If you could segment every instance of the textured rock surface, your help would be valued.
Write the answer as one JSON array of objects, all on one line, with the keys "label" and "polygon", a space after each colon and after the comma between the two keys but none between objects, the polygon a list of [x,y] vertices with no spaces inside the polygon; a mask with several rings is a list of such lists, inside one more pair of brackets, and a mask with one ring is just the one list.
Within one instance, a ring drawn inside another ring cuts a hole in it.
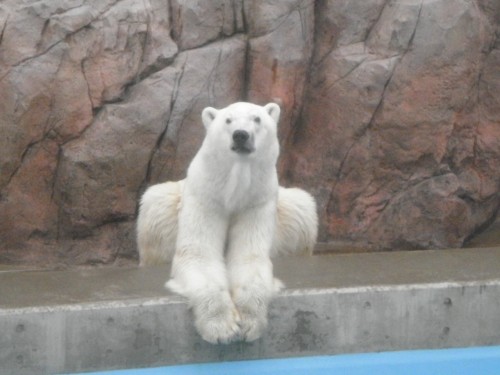
[{"label": "textured rock surface", "polygon": [[[386,248],[420,248],[458,246],[481,225],[490,220],[498,209],[500,176],[500,135],[499,98],[500,66],[496,57],[499,51],[498,26],[499,6],[494,3],[462,1],[377,1],[361,2],[321,2],[317,4],[316,48],[305,98],[302,118],[295,137],[285,153],[290,181],[300,181],[314,192],[319,202],[322,227],[321,240],[341,239]],[[354,22],[361,14],[363,22]]]},{"label": "textured rock surface", "polygon": [[6,0],[0,3],[0,262],[21,262],[45,265],[125,262],[136,257],[134,227],[138,197],[147,186],[166,179],[181,179],[204,134],[199,115],[206,105],[221,107],[238,100],[250,100],[262,104],[275,99],[284,108],[280,129],[282,152],[279,167],[283,183],[308,188],[318,199],[321,222],[320,241],[373,248],[418,248],[459,246],[494,219],[500,200],[500,5],[496,0],[412,0],[322,1],[162,0],[62,0],[24,1]]}]

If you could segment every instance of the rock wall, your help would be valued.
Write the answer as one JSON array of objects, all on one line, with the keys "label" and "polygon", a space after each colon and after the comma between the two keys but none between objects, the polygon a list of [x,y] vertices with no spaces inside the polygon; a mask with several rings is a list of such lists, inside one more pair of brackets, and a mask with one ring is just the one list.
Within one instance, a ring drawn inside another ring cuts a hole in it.
[{"label": "rock wall", "polygon": [[182,178],[204,135],[199,116],[205,105],[220,107],[242,99],[262,104],[274,100],[281,104],[283,112],[280,127],[282,150],[279,166],[282,184],[302,186],[317,196],[321,221],[320,240],[370,248],[399,249],[457,247],[496,216],[500,198],[500,3],[496,0],[320,0],[254,1],[232,0],[23,0],[3,0],[0,7],[0,262],[21,262],[41,265],[121,263],[136,259],[134,228],[138,198],[147,186],[164,180]]}]

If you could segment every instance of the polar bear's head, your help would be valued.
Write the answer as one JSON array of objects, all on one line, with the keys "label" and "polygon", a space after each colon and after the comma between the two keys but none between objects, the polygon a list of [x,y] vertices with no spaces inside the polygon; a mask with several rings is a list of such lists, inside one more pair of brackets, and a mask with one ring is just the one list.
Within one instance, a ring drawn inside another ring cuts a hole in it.
[{"label": "polar bear's head", "polygon": [[264,106],[257,105],[245,102],[238,102],[220,110],[210,107],[205,108],[202,113],[202,120],[207,132],[206,138],[211,144],[215,144],[218,149],[226,150],[232,153],[242,156],[248,156],[255,153],[259,154],[264,150],[274,150],[278,153],[277,128],[280,113],[280,109],[278,105],[274,103],[270,103]]}]

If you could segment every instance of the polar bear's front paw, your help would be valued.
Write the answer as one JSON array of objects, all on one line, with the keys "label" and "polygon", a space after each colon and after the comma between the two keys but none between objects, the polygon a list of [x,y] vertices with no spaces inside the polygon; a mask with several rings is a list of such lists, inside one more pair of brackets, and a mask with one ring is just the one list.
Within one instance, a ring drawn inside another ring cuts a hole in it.
[{"label": "polar bear's front paw", "polygon": [[214,344],[227,344],[234,341],[240,337],[240,328],[237,319],[219,316],[215,316],[205,320],[198,320],[196,323],[196,327],[199,333],[205,341]]},{"label": "polar bear's front paw", "polygon": [[239,339],[241,333],[240,326],[240,316],[233,304],[224,306],[222,305],[215,309],[214,306],[198,306],[194,309],[195,317],[195,325],[198,332],[204,340],[213,344],[226,344]]},{"label": "polar bear's front paw", "polygon": [[249,342],[257,340],[264,332],[267,326],[267,298],[260,295],[250,288],[242,287],[233,291],[235,305],[238,310],[240,318],[240,339]]},{"label": "polar bear's front paw", "polygon": [[261,337],[267,326],[267,319],[266,314],[258,313],[248,313],[240,313],[241,317],[240,328],[241,332],[240,335],[240,339],[249,342],[255,341]]}]

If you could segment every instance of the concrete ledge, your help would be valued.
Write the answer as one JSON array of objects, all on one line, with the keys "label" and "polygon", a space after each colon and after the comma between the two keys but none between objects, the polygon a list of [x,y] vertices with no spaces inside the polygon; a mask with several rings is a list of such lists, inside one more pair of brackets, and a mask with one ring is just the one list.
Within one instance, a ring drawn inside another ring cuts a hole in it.
[{"label": "concrete ledge", "polygon": [[168,274],[168,267],[137,269],[84,269],[65,271],[32,271],[0,272],[0,374],[17,374],[65,373],[106,369],[147,367],[173,364],[316,355],[355,352],[493,345],[500,345],[500,248],[359,254],[278,259],[275,263],[276,273],[288,286],[274,301],[270,310],[270,326],[265,336],[254,344],[240,343],[224,346],[215,346],[203,342],[193,329],[190,312],[184,301],[162,289]]}]

